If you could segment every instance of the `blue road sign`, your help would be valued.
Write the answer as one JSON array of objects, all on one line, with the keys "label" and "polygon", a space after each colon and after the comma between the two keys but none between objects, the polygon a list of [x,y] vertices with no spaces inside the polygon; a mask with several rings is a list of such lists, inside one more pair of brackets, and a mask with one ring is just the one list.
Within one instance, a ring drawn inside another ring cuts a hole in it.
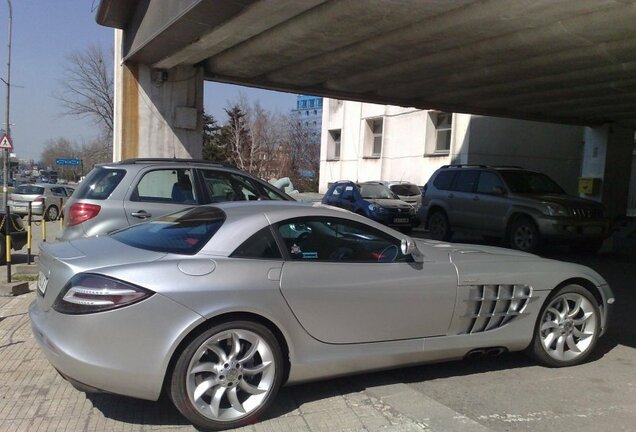
[{"label": "blue road sign", "polygon": [[56,159],[56,165],[65,165],[78,166],[81,164],[81,160],[79,159],[63,159],[59,158],[61,159]]}]

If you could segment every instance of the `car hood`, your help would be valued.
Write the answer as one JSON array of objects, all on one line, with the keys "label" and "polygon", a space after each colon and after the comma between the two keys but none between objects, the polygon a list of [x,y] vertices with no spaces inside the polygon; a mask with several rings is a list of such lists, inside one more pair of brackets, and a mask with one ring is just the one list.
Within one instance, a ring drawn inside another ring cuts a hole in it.
[{"label": "car hood", "polygon": [[469,244],[457,244],[431,240],[417,239],[416,244],[426,260],[449,261],[456,266],[458,274],[458,281],[459,285],[486,284],[516,284],[521,283],[529,285],[538,290],[550,290],[557,286],[565,280],[580,277],[590,280],[597,285],[607,284],[603,277],[590,268],[582,265],[549,259],[528,253],[515,250],[498,247]]},{"label": "car hood", "polygon": [[399,208],[408,209],[413,208],[413,206],[401,200],[397,199],[368,199],[364,199],[370,203],[376,204],[382,207],[389,208]]},{"label": "car hood", "polygon": [[417,239],[416,242],[418,248],[425,256],[437,261],[445,261],[449,260],[453,262],[482,260],[486,261],[499,260],[510,260],[515,261],[524,260],[542,260],[539,256],[516,250],[499,247],[469,244],[453,243],[424,239]]},{"label": "car hood", "polygon": [[568,207],[575,207],[579,206],[584,207],[596,207],[601,208],[604,206],[596,201],[565,194],[517,194],[517,196],[533,201],[541,201],[553,203]]}]

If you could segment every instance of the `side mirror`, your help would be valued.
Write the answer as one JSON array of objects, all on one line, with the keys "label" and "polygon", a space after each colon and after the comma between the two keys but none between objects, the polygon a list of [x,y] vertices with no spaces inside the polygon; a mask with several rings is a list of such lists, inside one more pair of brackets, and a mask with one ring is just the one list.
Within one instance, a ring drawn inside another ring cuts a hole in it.
[{"label": "side mirror", "polygon": [[423,262],[423,256],[417,247],[415,241],[411,238],[407,236],[407,237],[402,238],[401,245],[401,251],[404,256],[411,255],[415,262]]}]

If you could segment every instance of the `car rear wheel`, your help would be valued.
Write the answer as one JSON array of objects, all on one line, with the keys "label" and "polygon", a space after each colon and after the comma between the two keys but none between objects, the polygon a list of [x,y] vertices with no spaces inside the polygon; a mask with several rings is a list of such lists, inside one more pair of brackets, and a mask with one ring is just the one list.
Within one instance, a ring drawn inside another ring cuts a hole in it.
[{"label": "car rear wheel", "polygon": [[535,327],[534,338],[529,348],[533,357],[543,364],[553,367],[561,367],[574,365],[583,362],[593,350],[598,340],[600,329],[600,312],[596,300],[589,291],[579,285],[567,285],[555,291],[544,304]]},{"label": "car rear wheel", "polygon": [[59,215],[59,209],[54,205],[50,205],[50,206],[46,208],[44,215],[45,220],[48,221],[54,221],[58,219]]},{"label": "car rear wheel", "polygon": [[205,331],[189,343],[176,362],[170,381],[170,396],[177,409],[196,426],[204,429],[213,430],[236,428],[256,421],[272,402],[281,384],[284,371],[284,364],[281,350],[275,337],[265,326],[247,321],[235,321],[215,326]]},{"label": "car rear wheel", "polygon": [[541,237],[538,229],[533,221],[526,217],[522,217],[515,220],[511,225],[509,233],[509,245],[511,248],[527,252],[535,252],[539,250],[541,245]]},{"label": "car rear wheel", "polygon": [[431,238],[435,240],[441,240],[445,241],[451,238],[451,232],[450,225],[447,217],[445,213],[440,210],[436,210],[429,216],[428,223],[428,227]]}]

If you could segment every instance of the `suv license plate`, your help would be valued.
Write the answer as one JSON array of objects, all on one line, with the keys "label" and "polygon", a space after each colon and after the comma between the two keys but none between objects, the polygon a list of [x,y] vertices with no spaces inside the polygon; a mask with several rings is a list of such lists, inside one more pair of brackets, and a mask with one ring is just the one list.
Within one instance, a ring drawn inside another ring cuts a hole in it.
[{"label": "suv license plate", "polygon": [[394,220],[393,222],[397,224],[398,223],[408,223],[409,221],[409,219],[407,218],[394,218]]},{"label": "suv license plate", "polygon": [[43,295],[44,295],[47,287],[48,282],[48,278],[46,277],[42,271],[40,271],[38,275],[37,286],[39,292]]}]

